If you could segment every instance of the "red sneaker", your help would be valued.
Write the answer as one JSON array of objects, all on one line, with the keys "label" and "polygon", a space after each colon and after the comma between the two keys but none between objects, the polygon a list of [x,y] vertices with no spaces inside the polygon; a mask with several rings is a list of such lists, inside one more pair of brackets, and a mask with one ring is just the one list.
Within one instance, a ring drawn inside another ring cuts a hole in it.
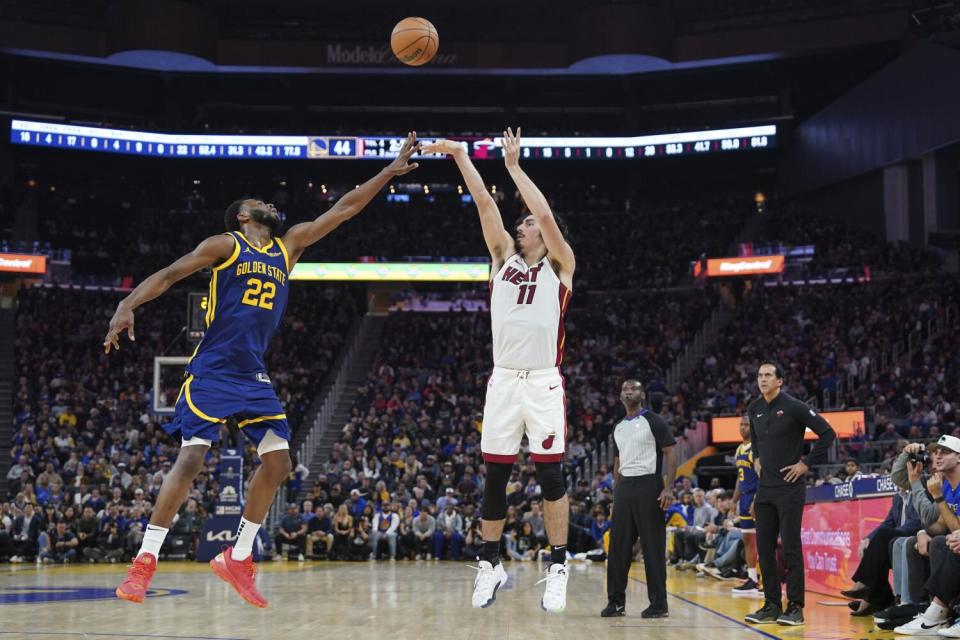
[{"label": "red sneaker", "polygon": [[233,547],[227,547],[210,562],[210,566],[219,577],[230,584],[245,601],[254,606],[264,608],[268,607],[268,602],[259,592],[256,587],[256,579],[257,571],[256,566],[252,559],[252,555],[241,561],[234,560],[231,555]]},{"label": "red sneaker", "polygon": [[144,552],[139,555],[132,564],[124,581],[116,590],[116,597],[135,603],[142,603],[144,599],[157,566],[157,559],[154,555]]}]

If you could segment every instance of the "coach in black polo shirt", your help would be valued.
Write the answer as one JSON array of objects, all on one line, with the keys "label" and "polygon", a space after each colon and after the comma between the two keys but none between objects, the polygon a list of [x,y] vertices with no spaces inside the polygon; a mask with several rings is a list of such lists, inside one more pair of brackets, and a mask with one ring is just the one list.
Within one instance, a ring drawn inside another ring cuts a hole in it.
[{"label": "coach in black polo shirt", "polygon": [[608,606],[600,612],[602,617],[625,616],[625,591],[633,553],[633,546],[639,536],[643,556],[648,595],[651,605],[640,614],[642,618],[668,618],[666,582],[666,533],[663,510],[672,503],[672,495],[669,488],[673,486],[677,466],[674,437],[668,425],[659,415],[642,407],[644,395],[642,384],[632,379],[622,383],[621,400],[626,410],[626,417],[614,428],[614,498],[607,571]]},{"label": "coach in black polo shirt", "polygon": [[[837,436],[832,428],[815,410],[781,390],[785,378],[779,364],[769,360],[762,363],[757,374],[758,385],[762,395],[748,407],[752,442],[759,479],[755,503],[757,546],[764,587],[765,604],[759,611],[746,617],[746,621],[757,624],[802,625],[805,588],[801,533],[801,526],[805,501],[805,477],[810,466],[826,462],[828,449]],[[787,572],[787,588],[788,606],[786,612],[782,610],[780,577],[776,555],[777,537],[781,537]],[[804,436],[807,427],[819,437],[810,453],[803,457]]]}]

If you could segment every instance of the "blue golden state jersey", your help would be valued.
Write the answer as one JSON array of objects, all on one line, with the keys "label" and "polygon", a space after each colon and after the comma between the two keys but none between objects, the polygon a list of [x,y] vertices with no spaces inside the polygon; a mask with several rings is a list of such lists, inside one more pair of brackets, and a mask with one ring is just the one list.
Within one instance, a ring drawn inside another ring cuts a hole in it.
[{"label": "blue golden state jersey", "polygon": [[737,469],[737,477],[740,483],[740,491],[741,495],[748,494],[754,494],[757,490],[758,479],[753,465],[754,459],[751,443],[742,443],[737,448],[736,452],[735,465]]},{"label": "blue golden state jersey", "polygon": [[212,270],[205,320],[207,329],[185,370],[197,378],[217,378],[269,382],[264,362],[264,354],[283,317],[288,297],[289,268],[287,251],[280,238],[275,238],[262,249],[251,244],[241,232],[230,232],[236,246],[231,256]]}]

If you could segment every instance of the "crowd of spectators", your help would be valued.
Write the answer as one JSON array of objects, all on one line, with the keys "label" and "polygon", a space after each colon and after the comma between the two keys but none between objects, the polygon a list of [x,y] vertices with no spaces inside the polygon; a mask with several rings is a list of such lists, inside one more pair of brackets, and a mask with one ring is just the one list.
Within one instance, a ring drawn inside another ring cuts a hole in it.
[{"label": "crowd of spectators", "polygon": [[[190,352],[188,344],[176,342],[185,321],[186,290],[175,290],[137,314],[137,343],[124,341],[119,352],[104,356],[100,343],[121,294],[47,288],[22,289],[18,297],[14,433],[9,452],[14,463],[7,476],[8,495],[0,497],[0,557],[21,560],[119,560],[136,551],[161,484],[178,452],[179,441],[166,435],[161,426],[165,419],[151,413],[154,355]],[[266,357],[294,434],[320,385],[331,369],[357,310],[350,289],[312,287],[292,290],[284,323]],[[221,489],[218,477],[219,447],[213,446],[173,529],[171,542],[196,535],[204,516],[212,511]],[[254,449],[244,449],[247,478],[257,461]],[[182,547],[192,554],[192,541]]]},{"label": "crowd of spectators", "polygon": [[[190,184],[190,180],[172,184],[133,178],[74,180],[51,176],[33,181],[20,198],[36,211],[38,241],[55,249],[71,249],[73,274],[121,281],[126,276],[136,282],[196,245],[203,237],[223,232],[223,210],[230,201],[247,193],[274,203],[285,218],[285,227],[313,218],[328,209],[353,184],[276,180],[254,185]],[[611,186],[578,179],[542,184],[555,209],[568,223],[572,244],[579,255],[591,257],[578,263],[577,288],[582,290],[662,288],[689,283],[691,261],[702,255],[726,255],[735,236],[755,211],[751,193],[707,194],[694,197],[637,197]],[[306,250],[303,261],[352,261],[363,258],[390,259],[409,257],[485,258],[487,254],[474,204],[462,201],[452,182],[445,191],[423,192],[420,183],[412,194],[399,182],[396,193],[410,199],[406,202],[388,201],[386,192],[328,239]],[[512,185],[501,184],[494,193],[509,232],[523,209]]]},{"label": "crowd of spectators", "polygon": [[[956,412],[950,400],[960,389],[960,359],[952,337],[956,332],[960,282],[944,275],[932,278],[920,275],[861,284],[761,288],[753,292],[737,310],[736,316],[677,392],[687,394],[694,408],[714,414],[735,414],[743,410],[754,395],[756,370],[761,359],[774,357],[786,367],[786,391],[800,398],[812,400],[823,409],[865,408],[868,428],[842,445],[842,458],[851,457],[863,463],[880,463],[896,454],[892,445],[904,438],[934,438],[957,430]],[[894,346],[901,342],[905,350],[910,332],[922,337],[908,360],[894,361]],[[941,335],[927,335],[930,326],[940,327]]]},{"label": "crowd of spectators", "polygon": [[898,275],[935,272],[943,265],[938,253],[904,243],[888,243],[879,234],[850,226],[846,222],[813,209],[797,206],[787,205],[772,208],[763,215],[761,226],[747,237],[756,247],[766,246],[779,252],[791,247],[813,245],[814,252],[806,270],[809,275],[823,275],[832,270],[845,268],[868,267],[873,275]]}]

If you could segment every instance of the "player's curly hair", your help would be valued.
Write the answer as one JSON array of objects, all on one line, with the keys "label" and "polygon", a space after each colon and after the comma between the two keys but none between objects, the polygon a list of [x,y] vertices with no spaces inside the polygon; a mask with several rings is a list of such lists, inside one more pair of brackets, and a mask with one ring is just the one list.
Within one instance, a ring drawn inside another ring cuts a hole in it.
[{"label": "player's curly hair", "polygon": [[245,196],[229,204],[225,212],[224,222],[227,231],[240,231],[241,227],[237,217],[244,202],[252,198],[249,196]]}]

